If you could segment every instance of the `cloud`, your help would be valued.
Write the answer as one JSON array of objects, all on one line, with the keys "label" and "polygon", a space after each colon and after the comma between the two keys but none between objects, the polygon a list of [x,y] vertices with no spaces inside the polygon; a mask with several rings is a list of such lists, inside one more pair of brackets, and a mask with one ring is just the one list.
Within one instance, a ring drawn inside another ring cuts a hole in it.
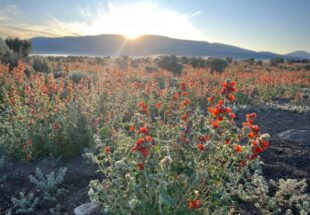
[{"label": "cloud", "polygon": [[[111,3],[108,3],[106,7],[100,5],[95,9],[92,10],[90,7],[82,7],[77,4],[77,13],[80,14],[84,21],[68,22],[61,21],[52,15],[45,12],[45,21],[40,20],[42,24],[30,24],[19,22],[7,24],[5,28],[21,35],[30,36],[46,36],[85,35],[112,34],[122,34],[129,37],[134,37],[145,34],[169,36],[170,37],[184,39],[193,39],[202,40],[203,38],[201,33],[193,24],[191,19],[201,13],[201,11],[186,14],[177,11],[160,8],[158,4],[147,2],[139,2],[131,4],[124,4],[120,5]],[[9,14],[0,10],[0,23],[12,18],[8,16]],[[12,10],[18,10],[17,7],[6,8],[5,11]],[[3,35],[3,24],[2,27],[0,25],[0,34]]]}]

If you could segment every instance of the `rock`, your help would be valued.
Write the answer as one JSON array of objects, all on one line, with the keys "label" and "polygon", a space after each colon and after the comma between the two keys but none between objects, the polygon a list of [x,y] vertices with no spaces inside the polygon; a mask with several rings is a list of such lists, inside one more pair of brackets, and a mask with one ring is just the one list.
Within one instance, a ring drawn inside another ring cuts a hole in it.
[{"label": "rock", "polygon": [[83,204],[78,207],[77,206],[74,210],[74,215],[91,215],[97,213],[98,213],[99,209],[98,205],[94,204],[90,202],[88,203]]},{"label": "rock", "polygon": [[299,129],[292,129],[278,134],[278,137],[283,140],[286,141],[292,142],[303,145],[309,145],[310,147],[310,127],[305,127],[307,128]]}]

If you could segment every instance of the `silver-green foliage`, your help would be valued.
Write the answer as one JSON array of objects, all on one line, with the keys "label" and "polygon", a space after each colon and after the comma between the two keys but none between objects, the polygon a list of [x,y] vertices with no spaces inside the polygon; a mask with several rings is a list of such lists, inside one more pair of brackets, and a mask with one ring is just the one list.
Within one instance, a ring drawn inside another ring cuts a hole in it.
[{"label": "silver-green foliage", "polygon": [[55,202],[57,201],[57,197],[65,192],[65,189],[58,187],[63,183],[67,170],[67,168],[60,168],[57,173],[53,172],[50,173],[46,175],[43,175],[43,174],[39,168],[36,169],[36,174],[34,175],[30,175],[29,178],[30,182],[32,182],[43,194],[43,199],[48,201]]},{"label": "silver-green foliage", "polygon": [[16,206],[14,207],[18,208],[16,211],[17,214],[33,214],[35,210],[35,208],[39,202],[39,198],[34,195],[33,193],[29,193],[28,195],[25,195],[22,191],[19,196],[19,198],[12,197],[11,202]]}]

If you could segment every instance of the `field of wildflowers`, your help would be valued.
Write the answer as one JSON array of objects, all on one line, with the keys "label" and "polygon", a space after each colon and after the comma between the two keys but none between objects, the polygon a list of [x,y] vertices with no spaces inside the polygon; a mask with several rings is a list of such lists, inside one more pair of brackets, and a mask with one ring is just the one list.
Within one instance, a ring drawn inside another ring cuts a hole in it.
[{"label": "field of wildflowers", "polygon": [[[100,209],[107,214],[238,214],[242,204],[254,205],[257,211],[263,214],[309,214],[309,194],[305,193],[307,184],[305,180],[284,180],[269,182],[263,177],[260,155],[264,153],[272,143],[268,134],[261,134],[261,128],[255,122],[258,113],[247,113],[240,119],[242,123],[236,123],[237,111],[244,107],[280,108],[305,114],[309,113],[310,98],[308,94],[310,87],[310,73],[302,70],[292,71],[269,67],[265,65],[248,65],[242,62],[234,62],[222,73],[211,72],[207,69],[195,69],[186,64],[181,75],[174,76],[171,72],[159,69],[155,72],[146,72],[146,65],[153,63],[145,60],[134,66],[123,68],[111,63],[97,63],[92,58],[79,62],[66,62],[62,74],[52,73],[47,74],[31,71],[31,64],[20,63],[12,69],[5,65],[0,65],[0,155],[8,158],[33,162],[50,156],[68,159],[82,154],[97,166],[100,177],[90,181],[88,194],[91,201],[99,205]],[[57,68],[55,61],[49,60],[52,67]],[[76,70],[85,72],[73,75]]]}]

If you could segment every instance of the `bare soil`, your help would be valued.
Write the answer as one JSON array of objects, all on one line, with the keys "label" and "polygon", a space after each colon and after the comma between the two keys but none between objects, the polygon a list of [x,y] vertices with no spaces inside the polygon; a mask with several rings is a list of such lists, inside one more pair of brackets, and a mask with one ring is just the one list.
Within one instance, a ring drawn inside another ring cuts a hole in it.
[{"label": "bare soil", "polygon": [[[32,192],[36,193],[35,187],[29,181],[28,176],[35,173],[35,168],[40,168],[44,173],[48,173],[52,171],[56,171],[61,167],[67,167],[67,172],[63,186],[69,191],[59,201],[62,207],[62,214],[72,214],[74,208],[89,201],[87,193],[89,181],[100,177],[96,172],[96,166],[88,164],[80,156],[69,160],[54,161],[49,159],[33,162],[15,161],[11,160],[7,161],[4,168],[0,170],[0,214],[12,207],[11,196],[18,196],[19,192],[27,193]],[[283,142],[276,134],[292,129],[300,129],[310,125],[310,116],[306,116],[301,114],[277,110],[265,109],[258,112],[257,123],[260,126],[263,133],[269,133],[271,136],[271,144],[269,149],[262,154],[263,168],[263,174],[268,179],[293,178],[299,179],[306,178],[310,187],[310,142],[306,145],[299,144],[292,142]],[[49,214],[48,209],[50,205],[38,205],[37,214]],[[243,209],[246,214],[256,214],[255,209],[251,205]],[[244,120],[244,113],[239,112],[237,122],[240,123]],[[6,180],[1,182],[2,176],[7,176]]]}]

